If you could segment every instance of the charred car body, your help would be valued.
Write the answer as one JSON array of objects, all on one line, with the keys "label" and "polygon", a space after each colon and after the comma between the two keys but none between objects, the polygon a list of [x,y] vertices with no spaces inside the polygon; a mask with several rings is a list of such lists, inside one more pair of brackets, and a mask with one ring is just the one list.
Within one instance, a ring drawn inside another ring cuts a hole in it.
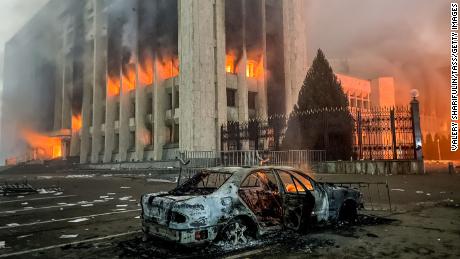
[{"label": "charred car body", "polygon": [[248,236],[256,237],[271,231],[276,231],[285,228],[301,231],[315,222],[332,222],[340,220],[351,220],[357,216],[357,211],[362,205],[360,192],[354,189],[339,187],[330,184],[317,182],[301,171],[288,167],[254,167],[250,168],[230,167],[223,167],[204,170],[170,192],[153,193],[141,195],[141,203],[142,211],[141,215],[144,237],[155,236],[182,244],[193,244],[202,243],[218,240],[227,240],[235,244],[246,241]]}]

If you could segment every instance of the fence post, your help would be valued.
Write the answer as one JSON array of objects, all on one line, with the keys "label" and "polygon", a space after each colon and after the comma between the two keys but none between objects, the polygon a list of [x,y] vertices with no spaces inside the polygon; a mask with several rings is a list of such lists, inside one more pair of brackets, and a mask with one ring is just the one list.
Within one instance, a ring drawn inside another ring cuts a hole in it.
[{"label": "fence post", "polygon": [[[324,149],[327,150],[329,149],[329,140],[328,123],[328,113],[326,112],[323,113],[324,132]],[[334,158],[332,159],[334,159],[336,154],[333,154]]]},{"label": "fence post", "polygon": [[221,143],[220,145],[220,149],[221,151],[225,150],[224,143],[224,132],[225,134],[224,129],[225,131],[224,126],[225,125],[221,125],[220,138]]},{"label": "fence post", "polygon": [[241,150],[242,149],[241,138],[241,129],[242,129],[240,124],[239,122],[235,122],[236,134],[237,150]]},{"label": "fence post", "polygon": [[394,160],[398,159],[396,149],[396,134],[395,117],[395,112],[394,108],[391,108],[390,111],[390,123],[391,127],[392,145],[393,158]]},{"label": "fence post", "polygon": [[358,160],[360,160],[363,158],[362,141],[362,121],[361,112],[362,111],[358,110],[357,115],[357,124],[358,142]]},{"label": "fence post", "polygon": [[420,123],[419,101],[414,97],[410,104],[411,108],[412,129],[413,131],[414,153],[414,159],[417,160],[423,160],[422,145],[422,135]]}]

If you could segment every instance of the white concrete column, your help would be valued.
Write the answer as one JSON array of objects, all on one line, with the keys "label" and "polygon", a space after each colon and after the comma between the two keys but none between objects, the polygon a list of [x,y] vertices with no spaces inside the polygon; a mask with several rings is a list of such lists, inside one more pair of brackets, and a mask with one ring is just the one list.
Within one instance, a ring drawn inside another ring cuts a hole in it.
[{"label": "white concrete column", "polygon": [[258,86],[257,103],[258,105],[257,114],[259,117],[266,118],[268,117],[267,90],[266,75],[267,77],[267,54],[266,39],[267,41],[266,32],[266,15],[265,0],[260,0],[261,16],[261,23],[262,43],[261,41],[262,47],[262,58],[261,62],[263,62],[263,74],[258,80]]},{"label": "white concrete column", "polygon": [[242,32],[242,55],[240,60],[237,66],[237,92],[236,96],[237,100],[238,116],[238,121],[243,122],[248,121],[249,117],[248,106],[248,97],[247,74],[247,61],[246,38],[246,1],[242,0],[242,27],[243,25]]},{"label": "white concrete column", "polygon": [[130,94],[131,96],[131,91],[129,91],[126,80],[127,79],[122,75],[121,84],[120,106],[119,135],[119,161],[127,161],[127,154],[129,143],[129,136],[130,132],[129,125],[130,105],[131,99]]},{"label": "white concrete column", "polygon": [[61,49],[57,55],[56,62],[56,84],[55,91],[54,118],[53,129],[56,131],[62,129],[62,113],[63,91],[65,84],[63,78],[64,80],[63,71],[64,71],[63,52]]},{"label": "white concrete column", "polygon": [[[217,14],[216,12],[222,12],[223,8],[216,8],[216,0],[185,0],[178,1],[179,7],[179,28],[180,92],[180,98],[181,104],[179,120],[180,122],[179,147],[183,150],[217,150],[217,129],[219,123],[216,109],[217,93],[216,89],[226,88],[224,85],[219,85],[223,79],[218,79],[215,68],[217,64],[216,54],[217,38],[217,32],[224,29],[222,21],[216,22],[215,16],[219,17],[223,15],[222,13]],[[222,64],[222,68],[226,67]]]},{"label": "white concrete column", "polygon": [[214,6],[215,10],[214,13],[216,38],[215,55],[215,63],[216,61],[215,72],[216,75],[215,80],[215,86],[217,95],[216,108],[217,121],[216,134],[216,149],[221,151],[221,126],[227,122],[227,110],[226,87],[226,74],[225,67],[226,63],[225,28],[225,1],[216,1]]},{"label": "white concrete column", "polygon": [[305,78],[307,71],[308,64],[307,55],[307,46],[306,9],[307,1],[303,0],[282,0],[284,47],[284,60],[286,104],[285,112],[289,115],[297,101],[299,92]]},{"label": "white concrete column", "polygon": [[[73,86],[73,69],[71,65],[69,65],[73,63],[69,60],[64,59],[64,83],[62,95],[62,128],[71,129],[71,119],[72,115],[71,106],[70,94]],[[80,132],[72,132],[71,142],[70,147],[70,156],[78,156],[80,151]]]},{"label": "white concrete column", "polygon": [[242,57],[239,62],[237,66],[237,92],[236,96],[237,100],[238,116],[238,120],[241,122],[247,121],[249,119],[248,104],[248,94],[247,77],[246,73],[247,61],[247,57],[246,48],[247,47],[243,46],[243,50]]},{"label": "white concrete column", "polygon": [[104,6],[100,0],[94,0],[94,22],[95,28],[94,47],[93,64],[94,62],[93,77],[93,117],[92,143],[91,163],[96,163],[100,162],[100,153],[104,144],[102,138],[102,132],[101,128],[104,114],[103,113],[104,99],[105,93],[104,89],[106,70],[106,60],[107,58],[106,54],[107,38],[103,36],[106,25],[106,14],[102,10]]},{"label": "white concrete column", "polygon": [[113,152],[115,147],[114,148],[115,140],[115,120],[117,116],[117,103],[119,98],[118,95],[113,96],[113,95],[109,93],[109,84],[113,84],[115,88],[117,84],[119,89],[121,89],[121,80],[118,78],[114,78],[110,79],[115,81],[111,83],[107,75],[106,84],[106,102],[105,137],[104,159],[103,160],[104,163],[108,163],[112,161]]},{"label": "white concrete column", "polygon": [[165,143],[166,132],[165,115],[167,107],[167,98],[166,89],[164,85],[164,81],[160,80],[158,63],[156,60],[154,67],[154,86],[153,84],[154,97],[153,101],[154,105],[153,111],[154,117],[154,160],[161,160],[163,152],[163,147]]},{"label": "white concrete column", "polygon": [[[149,92],[146,85],[143,85],[137,78],[136,82],[135,103],[135,110],[136,138],[135,142],[136,156],[138,161],[142,161],[144,157],[145,141],[146,136],[147,138],[147,131],[145,123],[146,115],[146,99]],[[136,77],[139,78],[138,73],[139,75],[139,63],[136,66]]]},{"label": "white concrete column", "polygon": [[80,163],[85,163],[89,162],[88,157],[90,154],[91,145],[90,142],[90,129],[91,119],[92,101],[91,103],[93,88],[92,90],[94,73],[93,70],[94,69],[93,58],[94,53],[88,49],[86,44],[84,52],[83,88],[82,113],[81,111],[82,126],[80,130],[81,137],[80,150]]}]

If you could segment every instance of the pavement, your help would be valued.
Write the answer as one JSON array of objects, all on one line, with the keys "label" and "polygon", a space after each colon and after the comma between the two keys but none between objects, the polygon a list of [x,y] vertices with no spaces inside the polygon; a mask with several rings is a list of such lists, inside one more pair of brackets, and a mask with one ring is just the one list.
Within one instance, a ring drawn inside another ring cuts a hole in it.
[{"label": "pavement", "polygon": [[[392,210],[382,206],[373,211],[369,210],[363,211],[358,224],[350,226],[324,226],[313,229],[306,235],[285,232],[252,241],[246,246],[236,248],[218,245],[194,248],[185,248],[157,240],[146,243],[141,242],[139,196],[144,193],[170,190],[176,186],[174,182],[146,174],[105,174],[50,172],[36,174],[16,172],[5,174],[0,173],[0,181],[18,182],[26,180],[34,187],[45,187],[39,194],[0,197],[0,258],[190,258],[206,256],[212,258],[303,258],[307,256],[327,258],[460,258],[460,247],[458,243],[460,235],[460,175],[437,172],[424,175],[401,175],[379,176],[357,175],[313,175],[316,180],[332,182],[348,182],[352,181],[388,183]],[[388,204],[385,188],[370,193],[382,199],[373,201],[377,204]],[[47,187],[59,187],[63,190],[47,192]]]}]

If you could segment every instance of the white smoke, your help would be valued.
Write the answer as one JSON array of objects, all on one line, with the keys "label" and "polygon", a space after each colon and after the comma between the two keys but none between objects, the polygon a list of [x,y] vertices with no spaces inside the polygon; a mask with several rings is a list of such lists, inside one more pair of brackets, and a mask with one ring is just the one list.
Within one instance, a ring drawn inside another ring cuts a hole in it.
[{"label": "white smoke", "polygon": [[[2,121],[2,105],[3,89],[4,51],[6,42],[30,19],[36,13],[49,1],[47,0],[0,0],[0,17],[2,17],[2,22],[0,26],[0,135],[1,137]],[[2,154],[0,149],[0,165],[2,165],[4,161],[6,154]],[[0,144],[1,146],[1,139]]]}]

